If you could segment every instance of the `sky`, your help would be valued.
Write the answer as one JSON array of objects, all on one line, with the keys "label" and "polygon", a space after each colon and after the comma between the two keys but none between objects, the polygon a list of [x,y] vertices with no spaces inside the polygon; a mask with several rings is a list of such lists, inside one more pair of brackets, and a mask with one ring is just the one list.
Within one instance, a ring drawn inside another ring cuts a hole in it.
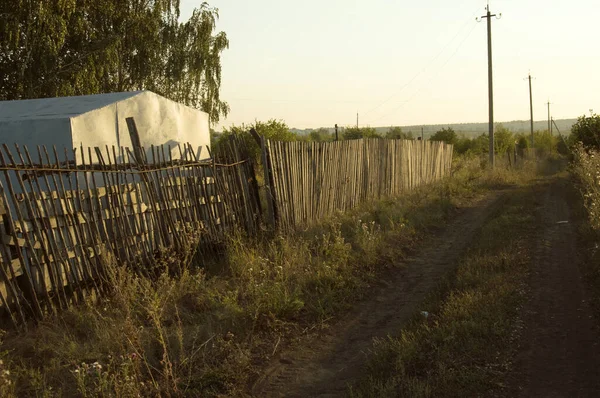
[{"label": "sky", "polygon": [[[223,80],[221,98],[229,103],[231,110],[227,118],[220,122],[216,129],[272,119],[284,120],[291,128],[311,128],[355,125],[358,112],[360,126],[378,126],[484,122],[488,121],[488,100],[486,19],[478,23],[475,18],[485,15],[486,0],[302,0],[208,0],[209,4],[219,10],[218,30],[226,32],[231,46],[222,53]],[[600,114],[600,35],[599,30],[600,4],[595,0],[548,1],[534,0],[490,0],[491,13],[502,14],[500,19],[492,18],[494,109],[496,121],[529,120],[529,87],[526,78],[530,72],[532,76],[534,120],[547,120],[547,101],[554,119],[575,118],[593,110]],[[186,20],[202,0],[181,0],[181,17]]]}]

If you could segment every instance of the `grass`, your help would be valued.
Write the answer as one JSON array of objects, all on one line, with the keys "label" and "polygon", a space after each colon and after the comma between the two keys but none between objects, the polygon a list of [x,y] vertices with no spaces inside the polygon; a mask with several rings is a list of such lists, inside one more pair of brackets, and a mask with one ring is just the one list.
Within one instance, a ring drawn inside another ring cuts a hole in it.
[{"label": "grass", "polygon": [[[399,266],[420,240],[442,226],[464,205],[475,200],[492,187],[520,184],[527,178],[522,171],[499,169],[492,173],[484,173],[476,160],[459,160],[453,178],[409,193],[404,196],[365,204],[346,214],[338,214],[292,236],[250,237],[240,233],[230,236],[222,257],[212,267],[191,269],[174,276],[166,271],[174,260],[165,256],[165,264],[156,264],[159,277],[151,280],[136,274],[117,264],[110,264],[113,295],[100,301],[71,309],[40,323],[37,327],[22,335],[6,334],[0,336],[0,396],[39,397],[78,396],[85,397],[172,396],[205,396],[242,395],[271,357],[300,336],[323,327],[342,314],[356,300],[368,292],[368,287],[386,268]],[[479,298],[465,296],[460,299],[476,305]]]},{"label": "grass", "polygon": [[535,199],[531,190],[520,190],[515,194],[511,194],[505,206],[483,228],[476,242],[459,262],[455,272],[422,307],[428,316],[417,314],[412,323],[398,335],[375,341],[366,377],[350,389],[350,396],[357,397],[448,397],[481,396],[503,387],[504,377],[510,365],[510,347],[518,327],[519,309],[524,299],[530,252],[528,239],[533,230]]},{"label": "grass", "polygon": [[572,183],[572,189],[570,193],[570,202],[574,204],[575,215],[580,241],[587,250],[581,253],[586,261],[582,261],[583,269],[591,295],[591,303],[596,315],[600,320],[600,198],[600,151],[586,150],[580,145],[574,147],[571,171],[573,176]]}]

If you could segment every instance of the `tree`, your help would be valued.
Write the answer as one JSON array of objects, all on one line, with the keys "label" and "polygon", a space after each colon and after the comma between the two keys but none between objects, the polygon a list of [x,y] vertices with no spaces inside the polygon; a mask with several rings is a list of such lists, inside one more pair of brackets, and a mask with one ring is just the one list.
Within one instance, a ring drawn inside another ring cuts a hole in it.
[{"label": "tree", "polygon": [[240,136],[245,142],[253,159],[260,164],[261,160],[261,149],[258,144],[248,131],[254,128],[259,135],[271,140],[280,141],[297,141],[297,135],[292,133],[287,125],[284,121],[272,119],[266,122],[256,121],[254,124],[237,126],[233,125],[229,128],[225,128],[223,132],[215,143],[214,150],[218,151],[220,147],[230,136],[235,135]]},{"label": "tree", "polygon": [[377,132],[375,128],[369,127],[365,127],[361,128],[357,127],[347,127],[343,133],[343,139],[347,140],[351,139],[370,138],[382,138]]},{"label": "tree", "polygon": [[497,124],[494,135],[495,152],[500,156],[504,155],[508,151],[512,151],[515,146],[515,140],[511,131],[506,128],[501,124]]},{"label": "tree", "polygon": [[437,131],[430,139],[430,140],[435,141],[442,141],[448,144],[452,145],[456,144],[458,138],[456,132],[450,127]]},{"label": "tree", "polygon": [[0,1],[0,99],[7,100],[89,94],[148,89],[171,99],[208,112],[214,124],[229,111],[228,105],[220,99],[221,73],[220,55],[230,45],[224,32],[215,33],[218,10],[203,3],[187,22],[179,22],[179,0],[96,0],[92,1],[76,0],[49,1],[45,0]]},{"label": "tree", "polygon": [[536,149],[546,153],[551,153],[556,151],[557,145],[557,137],[551,135],[549,131],[546,130],[542,131],[538,131],[534,133],[534,146]]},{"label": "tree", "polygon": [[319,128],[319,129],[311,131],[309,134],[309,140],[311,141],[318,142],[322,142],[331,141],[332,139],[332,135],[330,134],[328,129],[324,128]]},{"label": "tree", "polygon": [[571,133],[576,143],[577,142],[581,142],[586,149],[600,149],[600,115],[593,114],[588,117],[584,116],[579,117],[576,123],[571,127]]},{"label": "tree", "polygon": [[394,126],[389,129],[385,137],[389,139],[405,139],[412,140],[413,138],[412,132],[406,133],[402,131],[401,127]]}]

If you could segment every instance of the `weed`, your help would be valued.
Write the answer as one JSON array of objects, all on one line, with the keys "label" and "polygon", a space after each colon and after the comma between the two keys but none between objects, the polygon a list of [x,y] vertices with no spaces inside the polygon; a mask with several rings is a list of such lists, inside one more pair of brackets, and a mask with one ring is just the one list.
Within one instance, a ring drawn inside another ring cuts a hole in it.
[{"label": "weed", "polygon": [[519,308],[524,298],[525,279],[528,271],[529,254],[525,239],[531,231],[534,196],[528,192],[521,192],[512,197],[501,213],[485,224],[476,243],[460,261],[453,276],[442,284],[423,306],[429,319],[419,316],[397,336],[375,341],[366,377],[350,390],[350,395],[356,397],[375,397],[396,396],[419,397],[479,396],[502,385],[508,359],[506,348],[509,344]]},{"label": "weed", "polygon": [[[338,214],[304,230],[271,239],[235,233],[226,239],[222,258],[210,269],[188,268],[168,252],[163,253],[149,276],[136,273],[104,256],[113,294],[99,302],[73,308],[40,323],[35,329],[21,335],[6,335],[0,342],[0,377],[0,392],[6,396],[205,396],[240,395],[267,360],[277,351],[306,331],[325,326],[329,320],[340,316],[351,303],[367,292],[369,286],[385,268],[401,266],[403,260],[427,234],[443,225],[459,208],[482,194],[490,177],[479,169],[477,163],[457,163],[455,177],[397,197],[366,203],[345,214]],[[480,295],[473,293],[456,296],[477,311]],[[414,348],[410,342],[420,338],[420,333],[404,337],[408,352]],[[492,180],[508,185],[512,174],[501,174]],[[413,377],[411,392],[429,388]],[[470,327],[466,322],[457,333]],[[446,313],[454,313],[449,304]],[[449,366],[444,372],[454,372]]]}]

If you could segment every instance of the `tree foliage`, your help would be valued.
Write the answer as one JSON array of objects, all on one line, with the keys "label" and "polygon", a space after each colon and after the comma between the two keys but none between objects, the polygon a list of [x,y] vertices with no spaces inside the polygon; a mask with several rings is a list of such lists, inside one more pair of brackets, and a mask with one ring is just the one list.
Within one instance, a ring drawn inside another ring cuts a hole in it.
[{"label": "tree foliage", "polygon": [[267,139],[279,141],[297,141],[297,136],[292,132],[284,121],[272,119],[266,122],[256,121],[254,124],[237,126],[233,125],[229,128],[225,128],[223,132],[215,142],[214,145],[215,150],[219,150],[219,145],[226,141],[229,136],[236,135],[241,137],[246,143],[252,156],[256,162],[260,163],[261,149],[256,141],[249,132],[251,129],[255,129],[258,135],[263,136]]},{"label": "tree foliage", "polygon": [[330,134],[328,129],[324,128],[320,128],[316,130],[312,130],[308,135],[308,140],[310,141],[319,142],[323,142],[332,141],[335,137],[331,134]]},{"label": "tree foliage", "polygon": [[220,99],[221,73],[221,53],[230,45],[224,32],[215,33],[218,10],[203,2],[187,22],[179,22],[179,0],[12,0],[0,2],[0,99],[7,100],[90,94],[147,89],[179,102],[204,110],[210,114],[213,123],[229,112],[228,104]]},{"label": "tree foliage", "polygon": [[382,138],[377,132],[375,128],[369,127],[346,127],[343,133],[343,139],[346,140],[352,139],[371,138]]},{"label": "tree foliage", "polygon": [[586,149],[600,149],[600,115],[593,114],[588,117],[584,116],[579,117],[576,123],[572,126],[571,131],[573,138],[576,142],[581,142]]},{"label": "tree foliage", "polygon": [[403,139],[410,140],[414,139],[413,136],[412,132],[410,132],[406,133],[402,131],[401,127],[396,126],[392,126],[387,132],[385,137],[389,139]]},{"label": "tree foliage", "polygon": [[456,133],[453,128],[449,127],[447,128],[442,128],[442,130],[437,131],[430,139],[430,140],[435,141],[442,141],[446,143],[446,144],[450,144],[452,145],[456,144],[458,138]]},{"label": "tree foliage", "polygon": [[494,136],[494,147],[495,153],[501,156],[505,154],[514,150],[515,146],[515,139],[511,131],[506,128],[501,124],[498,124],[495,129]]}]

